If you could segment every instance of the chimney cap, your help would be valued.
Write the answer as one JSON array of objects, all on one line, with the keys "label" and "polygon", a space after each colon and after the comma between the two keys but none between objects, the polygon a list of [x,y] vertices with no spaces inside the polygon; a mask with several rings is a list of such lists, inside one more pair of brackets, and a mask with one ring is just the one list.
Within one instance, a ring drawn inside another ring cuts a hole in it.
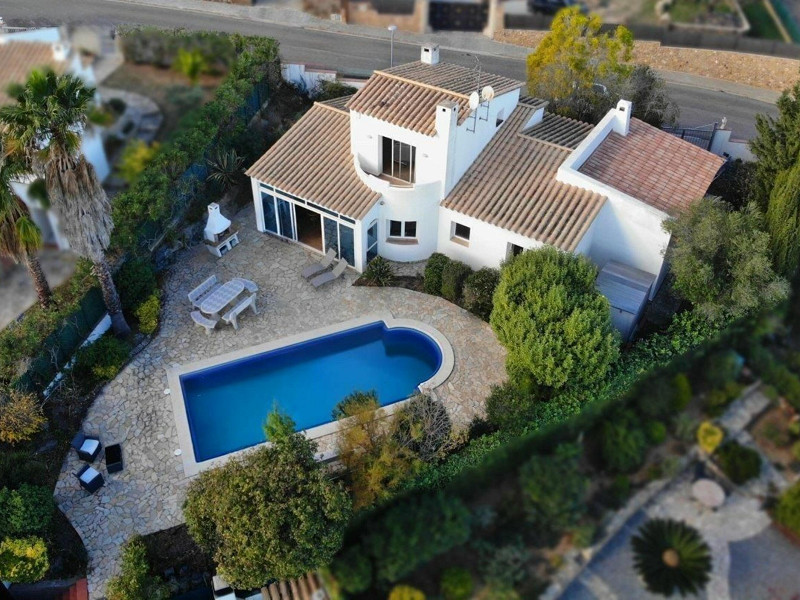
[{"label": "chimney cap", "polygon": [[422,45],[421,50],[421,54],[420,58],[421,62],[426,64],[435,65],[439,63],[439,45],[434,43],[431,43]]}]

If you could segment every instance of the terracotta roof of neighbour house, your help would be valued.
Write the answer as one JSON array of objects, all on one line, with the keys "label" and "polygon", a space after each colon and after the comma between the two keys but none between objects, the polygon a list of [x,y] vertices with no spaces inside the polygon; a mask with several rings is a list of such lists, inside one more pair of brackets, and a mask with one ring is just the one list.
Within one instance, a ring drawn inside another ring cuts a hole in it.
[{"label": "terracotta roof of neighbour house", "polygon": [[8,41],[0,44],[0,106],[11,103],[12,99],[6,92],[9,85],[14,84],[24,83],[31,71],[38,68],[47,67],[60,74],[66,70],[68,62],[55,60],[51,43],[20,41]]},{"label": "terracotta roof of neighbour house", "polygon": [[521,132],[537,108],[536,103],[526,102],[518,105],[452,191],[442,202],[442,206],[491,224],[569,251],[573,251],[606,201],[602,195],[556,181],[557,170],[571,152],[570,148],[542,141]]},{"label": "terracotta roof of neighbour house", "polygon": [[366,186],[356,174],[350,149],[350,118],[346,111],[324,103],[317,103],[246,171],[247,175],[289,193],[319,204],[329,209],[354,219],[362,219],[381,196]]},{"label": "terracotta roof of neighbour house", "polygon": [[703,197],[725,161],[720,157],[679,138],[634,118],[631,120],[629,133],[626,137],[612,131],[578,170],[595,179],[673,216],[688,208],[693,202]]},{"label": "terracotta roof of neighbour house", "polygon": [[[435,109],[438,104],[445,101],[453,102],[459,105],[459,125],[469,117],[469,94],[477,89],[478,83],[475,70],[464,67],[443,63],[429,65],[418,61],[382,71],[375,71],[363,88],[354,95],[346,106],[351,110],[430,136],[435,134]],[[492,85],[497,96],[523,86],[523,82],[491,74],[481,73],[480,86]]]},{"label": "terracotta roof of neighbour house", "polygon": [[523,131],[522,135],[561,147],[575,149],[586,138],[594,127],[590,124],[550,113],[545,113],[543,120],[539,123]]}]

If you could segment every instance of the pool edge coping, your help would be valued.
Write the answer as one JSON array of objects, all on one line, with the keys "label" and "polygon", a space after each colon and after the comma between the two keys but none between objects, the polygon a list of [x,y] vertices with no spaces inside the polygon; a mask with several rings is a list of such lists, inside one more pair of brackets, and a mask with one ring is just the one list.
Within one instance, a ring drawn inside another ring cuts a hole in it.
[{"label": "pool edge coping", "polygon": [[[174,367],[166,367],[168,386],[181,454],[181,460],[185,477],[193,477],[205,470],[220,466],[234,457],[238,457],[269,442],[259,444],[200,462],[195,460],[194,450],[180,377],[186,374],[318,338],[378,322],[382,322],[388,329],[401,328],[414,329],[429,336],[437,345],[441,353],[441,364],[432,377],[416,386],[421,393],[431,393],[449,378],[455,366],[455,357],[451,343],[437,328],[416,319],[396,318],[388,311],[381,311],[273,340],[215,356],[194,361]],[[335,434],[339,427],[339,421],[333,421],[301,431],[312,440]],[[382,407],[385,414],[390,415],[409,400],[404,399]],[[319,455],[319,459],[327,459],[331,457]]]}]

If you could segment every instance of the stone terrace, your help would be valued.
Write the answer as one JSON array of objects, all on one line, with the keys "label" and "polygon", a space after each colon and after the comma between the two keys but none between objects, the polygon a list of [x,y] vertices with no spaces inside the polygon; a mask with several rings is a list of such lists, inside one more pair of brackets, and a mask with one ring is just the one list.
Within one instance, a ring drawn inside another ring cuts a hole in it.
[{"label": "stone terrace", "polygon": [[[252,206],[238,213],[241,244],[222,259],[215,258],[200,245],[184,252],[166,276],[161,328],[155,339],[101,392],[86,416],[84,432],[99,434],[104,445],[121,441],[126,469],[108,476],[102,463],[95,463],[106,479],[106,485],[92,496],[80,488],[73,474],[82,464],[73,451],[66,458],[55,491],[56,500],[82,538],[88,550],[90,597],[102,598],[108,578],[115,572],[120,546],[132,535],[150,533],[182,523],[181,506],[189,479],[184,476],[181,458],[175,454],[178,444],[165,368],[220,354],[379,311],[389,311],[397,318],[413,318],[430,324],[447,336],[455,353],[455,368],[450,378],[434,392],[443,401],[457,426],[463,426],[483,411],[483,402],[492,385],[504,380],[504,351],[487,324],[443,299],[403,289],[352,287],[356,274],[349,270],[343,279],[316,290],[299,276],[301,269],[318,257],[299,246],[257,232],[255,228]],[[259,287],[259,316],[243,312],[238,333],[222,324],[209,336],[191,322],[187,292],[213,273],[222,281],[238,276],[253,279]]]}]

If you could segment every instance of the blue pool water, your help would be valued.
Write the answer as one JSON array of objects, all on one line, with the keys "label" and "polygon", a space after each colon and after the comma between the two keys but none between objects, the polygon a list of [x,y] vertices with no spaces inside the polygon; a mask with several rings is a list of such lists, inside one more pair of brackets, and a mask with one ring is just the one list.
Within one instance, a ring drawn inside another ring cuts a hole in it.
[{"label": "blue pool water", "polygon": [[200,462],[264,442],[263,423],[274,404],[292,417],[299,431],[330,422],[332,408],[351,392],[375,390],[382,406],[402,400],[413,394],[419,384],[429,379],[440,368],[442,357],[438,345],[426,334],[410,328],[387,328],[382,321],[340,332],[186,374],[180,377],[196,461]]}]

